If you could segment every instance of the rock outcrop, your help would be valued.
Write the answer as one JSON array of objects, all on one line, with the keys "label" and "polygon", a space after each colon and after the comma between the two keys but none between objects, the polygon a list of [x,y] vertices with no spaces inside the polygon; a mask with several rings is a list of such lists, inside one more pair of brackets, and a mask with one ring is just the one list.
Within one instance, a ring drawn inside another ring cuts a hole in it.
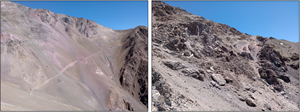
[{"label": "rock outcrop", "polygon": [[123,44],[121,50],[121,54],[127,54],[118,58],[121,60],[125,60],[125,62],[121,68],[119,74],[119,82],[122,86],[124,88],[130,93],[131,93],[133,97],[140,101],[146,106],[148,105],[148,55],[147,57],[148,49],[147,38],[148,32],[147,28],[143,26],[139,26],[129,33],[131,35],[126,35],[124,39],[122,40]]},{"label": "rock outcrop", "polygon": [[180,111],[184,110],[195,111],[259,111],[263,110],[290,111],[299,111],[299,42],[295,43],[284,40],[278,40],[272,37],[268,38],[260,36],[254,36],[241,32],[236,29],[224,24],[213,22],[202,17],[194,15],[180,8],[171,6],[163,2],[153,0],[152,5],[152,64],[153,68],[152,73],[152,91],[155,91],[152,95],[153,102],[152,105],[152,110]]}]

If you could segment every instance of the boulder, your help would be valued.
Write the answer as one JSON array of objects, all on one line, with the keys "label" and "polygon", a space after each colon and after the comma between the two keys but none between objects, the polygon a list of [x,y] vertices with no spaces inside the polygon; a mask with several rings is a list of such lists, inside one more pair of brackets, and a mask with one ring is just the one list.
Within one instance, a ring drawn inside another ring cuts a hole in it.
[{"label": "boulder", "polygon": [[245,101],[245,98],[241,96],[238,96],[238,99],[241,101]]},{"label": "boulder", "polygon": [[190,76],[201,81],[204,81],[204,74],[200,74],[197,70],[196,72],[193,72],[189,74]]},{"label": "boulder", "polygon": [[283,81],[288,83],[289,81],[290,83],[290,78],[286,75],[280,75],[278,78],[282,79]]},{"label": "boulder", "polygon": [[232,83],[234,81],[232,79],[226,76],[224,79],[225,79],[226,83]]},{"label": "boulder", "polygon": [[208,73],[212,73],[214,71],[208,70],[205,71]]},{"label": "boulder", "polygon": [[239,55],[246,58],[247,59],[254,60],[250,53],[244,52],[240,53]]},{"label": "boulder", "polygon": [[204,81],[204,77],[205,73],[203,70],[191,69],[184,69],[186,70],[182,70],[182,74],[183,73],[187,76],[192,77],[198,80],[203,81]]},{"label": "boulder", "polygon": [[299,63],[293,63],[289,66],[291,67],[292,67],[292,68],[297,70],[299,67]]},{"label": "boulder", "polygon": [[251,106],[252,107],[256,107],[256,103],[254,102],[255,101],[250,98],[246,98],[245,100],[247,105]]},{"label": "boulder", "polygon": [[217,83],[214,81],[212,81],[210,82],[212,86],[217,86]]},{"label": "boulder", "polygon": [[152,96],[152,100],[155,101],[159,101],[160,97],[160,93],[156,90],[152,90],[152,94],[153,92]]},{"label": "boulder", "polygon": [[258,35],[257,37],[256,35],[256,39],[259,41],[266,41],[268,39],[264,37]]},{"label": "boulder", "polygon": [[250,84],[246,83],[242,83],[244,87],[244,90],[248,90],[248,91],[252,89],[253,88]]},{"label": "boulder", "polygon": [[164,62],[165,65],[170,68],[174,70],[178,70],[181,69],[186,67],[179,62],[169,61],[165,61],[167,62]]},{"label": "boulder", "polygon": [[212,76],[211,76],[213,80],[217,82],[220,86],[224,86],[226,82],[222,75],[218,74],[212,74]]},{"label": "boulder", "polygon": [[280,53],[273,49],[273,48],[269,46],[265,46],[259,51],[258,55],[258,59],[260,60],[264,60],[268,61],[272,63],[277,67],[285,66],[286,65],[283,58]]},{"label": "boulder", "polygon": [[214,71],[213,66],[212,67],[211,65],[210,70]]},{"label": "boulder", "polygon": [[156,107],[152,105],[152,111],[158,111],[157,107]]},{"label": "boulder", "polygon": [[298,60],[299,60],[299,54],[294,53],[291,58],[291,60],[295,61]]}]

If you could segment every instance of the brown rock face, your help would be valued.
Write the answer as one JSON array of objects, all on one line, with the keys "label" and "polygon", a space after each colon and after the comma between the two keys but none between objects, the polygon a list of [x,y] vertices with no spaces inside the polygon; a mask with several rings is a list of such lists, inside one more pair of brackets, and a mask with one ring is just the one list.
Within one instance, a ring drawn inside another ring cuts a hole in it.
[{"label": "brown rock face", "polygon": [[[11,2],[5,1],[1,1],[1,110],[24,111],[98,111],[106,111],[110,110],[119,111],[134,110],[143,111],[147,111],[147,62],[147,28],[143,26],[139,26],[135,28],[126,30],[115,30],[102,26],[94,21],[81,18],[72,17],[62,14],[57,14],[45,9],[34,9]],[[121,76],[124,80],[119,80]]]},{"label": "brown rock face", "polygon": [[[227,25],[214,22],[187,12],[177,7],[173,7],[163,2],[155,1],[152,4],[152,30],[152,84],[153,98],[152,106],[154,110],[177,111],[251,111],[271,110],[292,111],[299,111],[299,70],[299,43],[295,43],[283,40],[278,40],[274,38],[267,38],[260,36],[254,36],[239,32],[238,30]],[[184,65],[184,68],[178,67],[180,65]]]},{"label": "brown rock face", "polygon": [[140,101],[146,106],[148,105],[148,82],[147,84],[148,78],[148,55],[147,57],[148,50],[147,39],[148,31],[146,27],[141,26],[136,28],[129,34],[131,35],[126,35],[124,39],[122,40],[124,44],[123,45],[121,49],[121,53],[125,53],[125,62],[121,68],[120,70],[119,77],[119,81],[122,86],[123,87],[130,93],[131,93],[133,97]]}]

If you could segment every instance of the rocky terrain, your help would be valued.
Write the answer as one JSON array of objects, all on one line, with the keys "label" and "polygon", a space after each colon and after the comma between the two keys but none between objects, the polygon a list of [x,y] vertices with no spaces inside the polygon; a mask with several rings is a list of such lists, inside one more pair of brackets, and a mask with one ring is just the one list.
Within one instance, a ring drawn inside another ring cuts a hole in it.
[{"label": "rocky terrain", "polygon": [[146,26],[139,26],[135,28],[126,30],[115,30],[102,26],[94,21],[81,18],[72,17],[62,14],[57,14],[45,9],[34,9],[11,2],[5,1],[1,1],[1,110],[6,111],[10,110],[17,111],[61,111],[65,110],[70,111],[91,111],[112,110],[147,111],[147,104],[148,90],[147,83],[147,67],[148,63],[147,58],[147,38],[148,31]]},{"label": "rocky terrain", "polygon": [[171,6],[161,1],[152,1],[152,67],[152,111],[227,111],[299,111],[299,42],[295,43],[284,40],[280,40],[270,37],[255,36],[240,32],[236,29],[224,24],[214,22],[205,18],[191,14],[180,8]]}]

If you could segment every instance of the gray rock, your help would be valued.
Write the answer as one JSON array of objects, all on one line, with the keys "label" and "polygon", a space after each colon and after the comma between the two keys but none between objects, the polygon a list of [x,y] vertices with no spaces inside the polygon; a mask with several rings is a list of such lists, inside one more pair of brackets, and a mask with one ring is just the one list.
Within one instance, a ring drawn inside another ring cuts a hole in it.
[{"label": "gray rock", "polygon": [[207,73],[212,73],[212,71],[210,70],[206,70]]},{"label": "gray rock", "polygon": [[247,105],[251,106],[252,107],[256,107],[256,103],[254,102],[255,101],[250,98],[246,98],[245,100]]},{"label": "gray rock", "polygon": [[238,99],[241,101],[245,101],[245,98],[244,98],[240,96],[238,96]]},{"label": "gray rock", "polygon": [[184,51],[184,56],[190,56],[192,54],[188,51],[186,51],[185,53]]},{"label": "gray rock", "polygon": [[212,76],[211,76],[213,80],[217,82],[220,86],[224,86],[226,82],[224,78],[222,78],[224,77],[219,74],[212,74]]},{"label": "gray rock", "polygon": [[249,94],[249,97],[253,99],[254,99],[256,98],[252,95],[254,94]]},{"label": "gray rock", "polygon": [[230,78],[226,76],[224,79],[225,79],[226,83],[230,83],[234,81]]},{"label": "gray rock", "polygon": [[210,84],[214,87],[215,87],[220,90],[221,90],[221,89],[218,84],[214,81],[211,81]]},{"label": "gray rock", "polygon": [[243,83],[244,88],[245,90],[249,90],[253,87],[252,86],[246,83]]},{"label": "gray rock", "polygon": [[211,65],[210,70],[214,71],[213,66],[212,67]]},{"label": "gray rock", "polygon": [[169,106],[172,106],[172,103],[170,99],[165,99],[165,103]]},{"label": "gray rock", "polygon": [[152,105],[152,111],[158,111],[157,107],[156,107]]},{"label": "gray rock", "polygon": [[216,86],[218,84],[214,81],[212,81],[210,82],[212,86]]},{"label": "gray rock", "polygon": [[183,68],[187,68],[179,62],[169,61],[167,61],[163,63],[165,64],[165,65],[170,68],[174,70],[178,70]]},{"label": "gray rock", "polygon": [[204,75],[205,72],[201,70],[194,69],[192,68],[193,69],[188,69],[182,70],[182,74],[183,73],[187,76],[189,76],[201,81],[204,81],[204,77],[205,73]]}]

